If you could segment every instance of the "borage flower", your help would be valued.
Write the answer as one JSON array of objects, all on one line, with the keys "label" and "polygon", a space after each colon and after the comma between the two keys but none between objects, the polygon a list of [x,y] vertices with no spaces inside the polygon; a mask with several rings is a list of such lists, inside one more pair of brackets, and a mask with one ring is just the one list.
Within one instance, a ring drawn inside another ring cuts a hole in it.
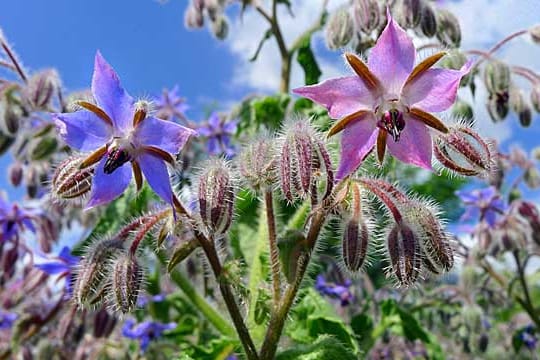
[{"label": "borage flower", "polygon": [[162,118],[171,120],[176,118],[182,120],[186,121],[185,111],[189,109],[189,105],[187,105],[185,99],[178,95],[179,88],[177,84],[170,90],[164,89],[161,96],[155,99],[155,104],[157,112],[157,116]]},{"label": "borage flower", "polygon": [[35,233],[36,229],[33,223],[36,219],[36,212],[28,209],[22,208],[16,203],[9,204],[3,197],[1,192],[0,194],[0,242],[7,241],[16,236],[27,229]]},{"label": "borage flower", "polygon": [[71,286],[75,267],[78,265],[80,258],[76,256],[71,255],[71,251],[69,247],[65,246],[56,257],[52,258],[43,257],[43,261],[37,263],[33,266],[41,270],[49,275],[58,275],[58,280],[65,278],[66,280],[65,286],[66,294],[70,297],[72,289]]},{"label": "borage flower", "polygon": [[491,186],[483,189],[477,189],[470,191],[457,191],[456,193],[466,207],[465,213],[461,216],[460,221],[464,222],[474,220],[485,220],[489,226],[493,228],[497,219],[500,215],[504,214],[507,209],[507,207],[501,198],[495,187]]},{"label": "borage flower", "polygon": [[350,304],[354,298],[354,296],[351,291],[350,288],[352,284],[351,280],[347,279],[341,284],[332,283],[326,281],[323,275],[319,274],[317,277],[315,286],[316,290],[320,292],[323,295],[329,296],[330,298],[337,299],[340,301],[341,306],[346,306]]},{"label": "borage flower", "polygon": [[219,115],[214,111],[209,118],[206,124],[200,126],[197,130],[199,135],[207,137],[207,146],[208,152],[212,155],[224,154],[228,157],[231,157],[235,155],[235,148],[230,144],[230,140],[236,131],[237,125],[237,121],[233,120],[226,121],[221,119]]},{"label": "borage flower", "polygon": [[377,42],[371,51],[367,65],[358,57],[351,53],[346,53],[345,58],[357,76],[353,76],[331,79],[319,84],[295,89],[295,93],[310,99],[326,107],[331,118],[339,119],[329,131],[329,136],[344,130],[341,146],[341,160],[336,179],[342,179],[354,172],[376,145],[378,158],[382,163],[387,147],[391,154],[401,161],[431,170],[432,141],[429,127],[444,133],[448,131],[447,127],[430,112],[440,112],[447,109],[454,103],[461,78],[467,74],[472,64],[468,62],[460,70],[430,69],[445,54],[441,52],[430,56],[414,67],[416,52],[412,41],[401,27],[397,25],[388,12],[388,23]]},{"label": "borage flower", "polygon": [[179,152],[194,131],[172,122],[159,119],[148,115],[148,106],[143,102],[134,102],[133,98],[122,88],[117,74],[98,52],[95,58],[95,65],[91,88],[96,104],[82,101],[77,103],[84,109],[73,113],[54,114],[55,122],[60,135],[67,144],[73,148],[85,152],[92,151],[82,166],[90,166],[97,163],[92,183],[91,195],[86,207],[89,208],[106,203],[121,195],[131,181],[132,171],[139,190],[142,185],[142,173],[156,194],[172,205],[175,198],[172,192],[166,162],[173,164],[175,160],[173,156]]},{"label": "borage flower", "polygon": [[145,351],[149,345],[150,341],[158,338],[166,331],[176,328],[177,324],[173,322],[167,324],[151,321],[146,321],[136,324],[133,319],[127,319],[122,328],[122,335],[126,337],[131,339],[138,340],[140,344],[141,351]]}]

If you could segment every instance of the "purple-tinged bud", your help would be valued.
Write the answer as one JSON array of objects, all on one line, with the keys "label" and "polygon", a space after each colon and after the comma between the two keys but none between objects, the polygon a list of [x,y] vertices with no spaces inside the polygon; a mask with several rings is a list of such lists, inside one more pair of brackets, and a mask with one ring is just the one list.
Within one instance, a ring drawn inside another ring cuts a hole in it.
[{"label": "purple-tinged bud", "polygon": [[210,235],[216,235],[225,233],[231,225],[233,217],[234,201],[235,192],[234,191],[235,184],[228,164],[223,160],[213,160],[203,167],[205,169],[200,176],[198,186],[198,193],[199,213],[202,221],[207,230]]},{"label": "purple-tinged bud", "polygon": [[459,48],[461,41],[461,31],[458,19],[450,11],[443,9],[438,9],[437,16],[437,31],[436,35],[438,40],[444,45],[450,47]]},{"label": "purple-tinged bud", "polygon": [[37,110],[47,110],[48,106],[60,85],[60,82],[58,74],[55,69],[47,69],[37,73],[28,79],[27,85],[23,92],[23,94],[30,105]]},{"label": "purple-tinged bud", "polygon": [[93,334],[95,338],[108,338],[114,329],[117,322],[117,317],[109,313],[106,309],[102,308],[102,309],[96,312],[94,316],[94,330]]},{"label": "purple-tinged bud", "polygon": [[262,191],[265,189],[274,185],[277,179],[276,168],[276,162],[274,145],[271,138],[266,137],[264,138],[260,138],[244,147],[241,153],[239,154],[237,163],[240,174],[250,187],[257,191]]},{"label": "purple-tinged bud", "polygon": [[505,63],[501,61],[496,60],[492,60],[487,63],[484,68],[484,81],[487,91],[491,94],[496,94],[507,93],[510,91],[511,77],[511,72],[509,66]]},{"label": "purple-tinged bud", "polygon": [[500,93],[493,93],[489,94],[486,105],[489,114],[491,118],[494,122],[499,122],[505,119],[509,112],[510,107],[509,104],[509,97],[508,92],[504,92]]},{"label": "purple-tinged bud", "polygon": [[24,176],[25,180],[24,181],[26,185],[27,189],[27,195],[32,199],[37,197],[40,184],[39,174],[38,169],[34,166],[28,166],[26,171],[25,172]]},{"label": "purple-tinged bud", "polygon": [[537,25],[532,26],[528,31],[531,37],[531,38],[536,44],[540,44],[540,24],[535,24]]},{"label": "purple-tinged bud", "polygon": [[21,184],[23,176],[23,164],[19,161],[15,161],[15,162],[11,164],[8,170],[8,177],[10,182],[14,187],[18,187]]},{"label": "purple-tinged bud", "polygon": [[214,21],[212,21],[211,28],[213,35],[219,40],[223,40],[228,36],[229,30],[229,26],[228,22],[227,17],[223,15],[220,15],[216,17]]},{"label": "purple-tinged bud", "polygon": [[354,24],[348,8],[344,7],[341,7],[330,15],[325,31],[325,38],[327,47],[331,50],[335,50],[346,46],[351,40],[354,34]]},{"label": "purple-tinged bud", "polygon": [[414,28],[419,25],[422,18],[422,0],[402,0],[402,6],[403,16],[405,24],[405,27],[410,28]]},{"label": "purple-tinged bud", "polygon": [[325,175],[326,185],[326,189],[323,198],[328,197],[331,192],[334,177],[330,157],[323,142],[319,139],[318,135],[311,126],[308,120],[299,120],[286,125],[286,129],[283,134],[280,140],[281,144],[278,151],[278,161],[281,190],[288,201],[292,202],[298,199],[304,199],[311,195],[315,200],[317,196],[316,189],[317,191],[316,181],[319,175]]},{"label": "purple-tinged bud", "polygon": [[430,4],[426,3],[422,6],[420,25],[420,28],[422,32],[426,37],[430,38],[436,35],[438,26],[437,21],[437,17],[433,8]]},{"label": "purple-tinged bud", "polygon": [[197,9],[196,7],[191,5],[186,8],[184,15],[184,24],[187,29],[198,29],[203,27],[204,25],[204,16],[202,11]]},{"label": "purple-tinged bud", "polygon": [[540,246],[540,214],[537,208],[533,203],[526,201],[516,201],[512,204],[512,208],[511,212],[515,214],[528,224],[531,230],[530,233],[531,240]]},{"label": "purple-tinged bud", "polygon": [[16,269],[17,261],[19,258],[19,249],[16,245],[8,250],[3,252],[1,260],[1,267],[2,273],[0,279],[3,284],[14,275]]},{"label": "purple-tinged bud", "polygon": [[87,167],[83,169],[79,169],[83,159],[76,157],[70,157],[62,162],[57,168],[52,178],[51,187],[51,193],[55,198],[65,200],[78,198],[85,195],[90,191],[92,182],[93,167]]},{"label": "purple-tinged bud", "polygon": [[123,313],[131,312],[136,306],[139,292],[142,286],[144,278],[144,273],[136,258],[132,255],[127,253],[121,253],[112,261],[110,272],[110,285],[112,294],[112,298],[109,301],[112,308]]},{"label": "purple-tinged bud", "polygon": [[530,94],[530,100],[531,104],[536,112],[540,113],[540,83],[536,83],[532,88]]},{"label": "purple-tinged bud", "polygon": [[448,133],[439,135],[435,143],[434,152],[437,159],[444,167],[461,175],[468,176],[488,176],[493,167],[493,158],[491,146],[475,132],[467,127],[461,126],[451,127]]},{"label": "purple-tinged bud", "polygon": [[17,133],[20,127],[20,122],[22,115],[19,107],[10,103],[4,96],[0,101],[0,131],[9,136],[14,135]]},{"label": "purple-tinged bud", "polygon": [[354,22],[358,30],[367,34],[370,34],[374,30],[378,28],[381,22],[381,8],[380,8],[377,0],[355,0],[352,10],[353,14]]},{"label": "purple-tinged bud", "polygon": [[408,225],[403,222],[395,223],[389,232],[386,239],[387,251],[392,272],[398,281],[399,285],[407,287],[413,284],[419,276],[422,263],[422,256],[419,238]]},{"label": "purple-tinged bud", "polygon": [[76,304],[80,307],[97,304],[102,300],[105,294],[104,289],[107,276],[110,269],[108,265],[111,259],[114,255],[122,250],[122,242],[116,239],[109,239],[96,242],[89,246],[81,260],[78,266],[75,277],[76,280],[73,289],[73,297]]},{"label": "purple-tinged bud", "polygon": [[9,135],[6,134],[0,130],[0,155],[3,155],[10,147],[14,142],[16,138]]},{"label": "purple-tinged bud", "polygon": [[536,167],[532,166],[528,168],[527,169],[524,174],[524,180],[527,186],[531,189],[538,189],[540,186],[540,175],[539,171]]},{"label": "purple-tinged bud", "polygon": [[510,92],[509,103],[511,108],[518,116],[520,123],[524,128],[530,126],[532,119],[532,111],[531,107],[527,103],[521,90],[516,88],[512,88]]}]

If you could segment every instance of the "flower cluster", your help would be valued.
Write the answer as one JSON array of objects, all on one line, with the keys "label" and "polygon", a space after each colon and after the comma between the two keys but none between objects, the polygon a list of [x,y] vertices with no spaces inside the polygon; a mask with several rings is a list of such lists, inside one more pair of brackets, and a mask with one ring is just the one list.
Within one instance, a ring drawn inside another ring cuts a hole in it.
[{"label": "flower cluster", "polygon": [[139,342],[141,351],[143,352],[147,349],[150,344],[150,342],[161,337],[164,332],[175,329],[177,324],[172,322],[164,324],[159,322],[151,321],[144,321],[140,323],[136,323],[133,319],[127,319],[124,324],[122,328],[122,335],[130,339],[138,340]]}]

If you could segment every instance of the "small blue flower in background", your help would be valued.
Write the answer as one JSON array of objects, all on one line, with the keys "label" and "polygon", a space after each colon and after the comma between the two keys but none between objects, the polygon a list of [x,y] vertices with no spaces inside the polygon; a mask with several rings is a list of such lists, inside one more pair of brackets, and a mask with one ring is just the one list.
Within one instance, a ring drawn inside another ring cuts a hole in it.
[{"label": "small blue flower in background", "polygon": [[173,322],[165,324],[157,322],[151,321],[145,321],[137,324],[133,319],[127,319],[124,324],[122,328],[122,336],[139,341],[141,350],[143,352],[148,348],[150,341],[158,338],[162,335],[164,331],[171,330],[176,328],[177,324]]},{"label": "small blue flower in background", "polygon": [[71,255],[71,251],[69,247],[63,247],[58,256],[51,258],[45,258],[38,263],[33,266],[41,270],[50,275],[59,275],[58,279],[66,278],[66,283],[65,287],[66,291],[66,294],[71,295],[71,290],[73,271],[79,262],[80,258],[76,256]]},{"label": "small blue flower in background", "polygon": [[1,192],[0,194],[0,242],[7,241],[16,236],[27,229],[35,233],[36,231],[33,221],[34,221],[38,212],[28,209],[24,209],[15,203],[9,204],[3,197]]},{"label": "small blue flower in background", "polygon": [[198,134],[207,138],[207,148],[210,155],[218,155],[223,154],[229,157],[233,157],[235,154],[235,148],[230,144],[231,137],[235,134],[237,126],[237,120],[232,120],[226,121],[221,119],[219,115],[215,112],[213,112],[206,123],[197,129]]},{"label": "small blue flower in background", "polygon": [[178,95],[179,89],[178,85],[176,85],[170,90],[164,89],[160,97],[155,99],[155,105],[157,112],[157,117],[165,119],[174,120],[179,120],[186,121],[185,112],[189,109],[189,105],[186,104],[186,100]]},{"label": "small blue flower in background", "polygon": [[322,274],[319,274],[317,277],[315,287],[322,295],[325,295],[331,298],[340,300],[341,306],[346,306],[350,304],[354,298],[353,293],[349,290],[352,284],[351,280],[347,279],[341,284],[327,282]]},{"label": "small blue flower in background", "polygon": [[137,300],[137,307],[142,308],[146,307],[150,301],[155,303],[158,302],[162,302],[165,300],[166,296],[163,294],[159,294],[151,296],[143,295],[139,295],[138,299]]},{"label": "small blue flower in background", "polygon": [[16,320],[18,318],[18,314],[14,313],[2,312],[0,310],[0,330],[3,329],[7,329],[11,328],[13,324]]},{"label": "small blue flower in background", "polygon": [[534,350],[536,347],[538,340],[538,339],[535,334],[535,329],[533,325],[528,325],[518,334],[519,338],[523,343],[529,350]]},{"label": "small blue flower in background", "polygon": [[92,152],[82,163],[87,166],[97,164],[93,174],[91,195],[86,207],[89,208],[107,203],[120,196],[131,182],[133,172],[138,189],[142,186],[142,177],[143,173],[151,188],[164,200],[172,205],[174,198],[166,163],[174,163],[174,157],[182,148],[195,132],[174,122],[159,119],[148,114],[148,106],[143,102],[136,102],[121,85],[118,75],[98,51],[96,55],[91,89],[97,105],[82,101],[77,103],[84,109],[71,113],[54,114],[56,127],[61,138],[72,148],[82,152]]},{"label": "small blue flower in background", "polygon": [[457,191],[456,194],[461,200],[466,207],[465,212],[459,220],[463,222],[481,220],[485,220],[490,227],[494,226],[499,215],[503,214],[507,208],[500,196],[495,187],[492,186],[484,189],[477,189],[470,191]]}]

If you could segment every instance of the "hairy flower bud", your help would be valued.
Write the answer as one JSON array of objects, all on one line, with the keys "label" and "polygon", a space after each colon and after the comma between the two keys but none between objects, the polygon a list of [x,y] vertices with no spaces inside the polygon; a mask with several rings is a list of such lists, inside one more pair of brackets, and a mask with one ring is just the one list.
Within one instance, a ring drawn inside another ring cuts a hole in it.
[{"label": "hairy flower bud", "polygon": [[326,28],[325,34],[326,44],[329,49],[334,50],[344,47],[350,42],[354,34],[354,23],[347,7],[341,7],[330,15]]},{"label": "hairy flower bud", "polygon": [[91,188],[93,171],[93,167],[87,167],[83,169],[79,169],[83,159],[75,157],[70,157],[62,162],[57,168],[52,178],[51,187],[51,194],[56,198],[65,200],[78,198],[88,193]]},{"label": "hairy flower bud", "polygon": [[420,243],[417,234],[415,234],[410,226],[403,222],[399,222],[394,224],[388,233],[386,240],[387,251],[392,272],[401,286],[410,286],[416,281],[419,275],[422,262],[422,257]]},{"label": "hairy flower bud", "polygon": [[355,0],[352,7],[354,22],[358,30],[363,32],[369,34],[379,26],[381,21],[381,8],[380,8],[377,0]]},{"label": "hairy flower bud", "polygon": [[30,150],[30,156],[32,160],[37,161],[41,160],[45,160],[55,153],[58,147],[58,141],[53,137],[44,136],[46,137],[42,137],[37,141],[33,141]]},{"label": "hairy flower bud", "polygon": [[537,208],[533,203],[526,201],[516,201],[512,204],[512,208],[511,212],[515,214],[528,224],[530,228],[530,234],[531,240],[540,246],[540,214]]},{"label": "hairy flower bud", "polygon": [[474,114],[472,106],[466,102],[458,99],[454,104],[452,108],[452,113],[456,118],[463,119],[463,121],[469,125],[473,125],[474,121]]},{"label": "hairy flower bud", "polygon": [[238,166],[240,174],[247,183],[250,186],[256,191],[260,191],[270,186],[274,185],[277,179],[276,172],[276,163],[274,147],[271,138],[267,137],[263,138],[262,137],[244,147],[238,158]]},{"label": "hairy flower bud", "polygon": [[536,44],[540,44],[540,24],[535,24],[537,25],[532,26],[528,31],[531,37],[531,38]]},{"label": "hairy flower bud", "polygon": [[136,258],[132,254],[122,253],[113,260],[110,271],[110,283],[112,294],[112,298],[109,300],[112,307],[124,313],[131,312],[135,307],[137,303],[137,298],[143,282],[143,277],[144,273]]},{"label": "hairy flower bud", "polygon": [[360,219],[351,218],[346,221],[342,236],[342,260],[346,270],[352,273],[358,272],[364,264],[368,253],[369,239],[369,234],[368,227],[364,219],[360,218]]},{"label": "hairy flower bud", "polygon": [[483,328],[482,322],[483,312],[479,306],[475,304],[466,304],[462,309],[461,315],[463,322],[468,328],[472,333],[480,333]]},{"label": "hairy flower bud", "polygon": [[414,28],[419,25],[422,17],[422,5],[423,5],[421,0],[402,0],[402,8],[405,25],[405,27],[410,28]]},{"label": "hairy flower bud", "polygon": [[316,184],[317,176],[324,174],[326,182],[326,189],[323,195],[323,199],[330,195],[333,185],[333,172],[330,157],[324,144],[319,138],[317,134],[310,124],[308,120],[298,120],[288,124],[280,140],[281,144],[278,151],[278,163],[281,189],[286,199],[291,202],[297,199],[305,199],[310,195],[316,199],[317,197],[317,188]]},{"label": "hairy flower bud", "polygon": [[0,131],[9,136],[15,135],[18,131],[20,127],[20,120],[22,116],[21,111],[19,107],[10,103],[6,97],[2,97],[0,100]]},{"label": "hairy flower bud", "polygon": [[456,70],[460,70],[467,61],[467,58],[465,54],[457,49],[453,49],[448,51],[448,53],[439,61],[440,67]]},{"label": "hairy flower bud", "polygon": [[202,10],[198,10],[195,6],[191,5],[186,8],[184,15],[184,24],[186,28],[191,29],[195,29],[202,28],[204,25],[204,16]]},{"label": "hairy flower bud", "polygon": [[484,81],[487,91],[491,94],[495,94],[508,93],[510,89],[511,74],[509,66],[505,63],[501,61],[496,60],[492,60],[487,63],[484,68]]},{"label": "hairy flower bud", "polygon": [[8,177],[10,182],[13,186],[17,187],[21,184],[23,176],[23,166],[21,162],[19,161],[15,161],[9,166],[8,173]]},{"label": "hairy flower bud", "polygon": [[540,113],[540,83],[536,83],[532,88],[530,94],[530,100],[531,104],[536,112]]},{"label": "hairy flower bud", "polygon": [[100,302],[105,294],[103,293],[104,281],[110,269],[107,265],[113,256],[122,249],[122,242],[116,239],[109,239],[96,242],[90,245],[79,263],[75,278],[76,279],[73,290],[73,296],[74,300],[78,306],[82,307]]},{"label": "hairy flower bud", "polygon": [[229,30],[229,26],[227,18],[223,15],[221,15],[216,17],[216,18],[212,23],[211,27],[213,35],[219,40],[223,40],[227,37]]},{"label": "hairy flower bud", "polygon": [[198,188],[198,193],[199,213],[203,223],[210,234],[222,234],[226,232],[230,226],[233,218],[234,200],[234,184],[231,172],[228,164],[223,160],[214,160],[209,162],[199,179]]},{"label": "hairy flower bud", "polygon": [[37,197],[40,185],[39,173],[37,168],[34,166],[29,166],[28,165],[27,170],[24,174],[24,181],[26,185],[27,189],[27,195],[31,198],[35,198]]},{"label": "hairy flower bud", "polygon": [[469,128],[462,126],[451,127],[449,132],[438,137],[435,143],[434,152],[437,159],[444,167],[459,174],[467,176],[487,176],[492,169],[494,160],[493,158],[491,146],[475,132]]},{"label": "hairy flower bud", "polygon": [[458,19],[450,11],[443,9],[439,9],[437,13],[437,31],[436,35],[438,40],[444,45],[450,47],[459,47],[461,42],[461,31]]},{"label": "hairy flower bud", "polygon": [[[2,155],[8,150],[15,140],[15,138],[3,132],[0,126],[0,155]],[[2,121],[1,117],[0,119],[0,123]]]},{"label": "hairy flower bud", "polygon": [[540,186],[540,175],[539,170],[535,167],[532,166],[528,168],[527,169],[524,174],[524,180],[527,186],[531,189],[538,189]]},{"label": "hairy flower bud", "polygon": [[102,309],[96,312],[94,316],[94,330],[93,334],[96,339],[101,337],[106,338],[112,333],[117,322],[117,318],[113,315],[109,314],[109,313],[106,309],[102,308]]},{"label": "hairy flower bud", "polygon": [[494,122],[498,122],[504,120],[508,114],[509,110],[509,97],[508,92],[503,92],[501,93],[491,93],[488,98],[486,106],[489,114],[491,118]]},{"label": "hairy flower bud", "polygon": [[32,107],[37,110],[47,110],[48,106],[60,85],[60,82],[58,74],[55,69],[47,69],[34,74],[34,75],[28,79],[27,85],[23,92],[23,94]]},{"label": "hairy flower bud", "polygon": [[421,13],[420,28],[422,32],[425,36],[430,38],[436,35],[438,26],[437,21],[437,17],[433,8],[430,4],[424,2],[424,6],[422,6]]}]

